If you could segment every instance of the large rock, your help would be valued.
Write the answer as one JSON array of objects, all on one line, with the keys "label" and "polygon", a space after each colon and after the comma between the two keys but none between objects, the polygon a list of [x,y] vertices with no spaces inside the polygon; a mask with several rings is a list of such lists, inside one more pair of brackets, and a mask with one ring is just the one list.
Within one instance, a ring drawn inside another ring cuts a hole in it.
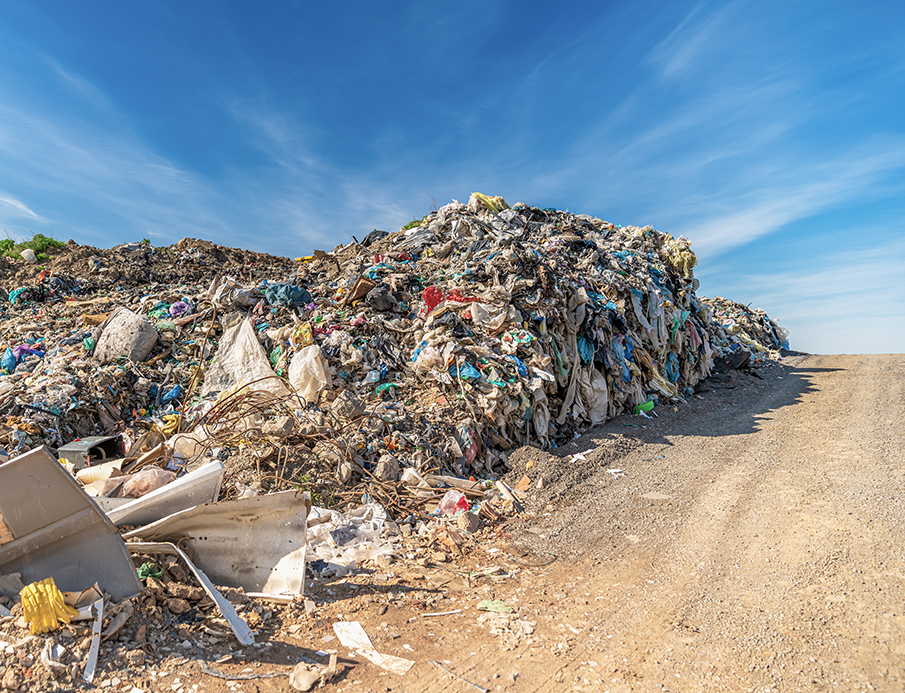
[{"label": "large rock", "polygon": [[114,361],[121,357],[125,356],[134,362],[144,361],[150,353],[158,339],[158,332],[152,325],[128,309],[121,307],[113,313],[103,326],[101,335],[97,342],[93,357],[102,363]]}]

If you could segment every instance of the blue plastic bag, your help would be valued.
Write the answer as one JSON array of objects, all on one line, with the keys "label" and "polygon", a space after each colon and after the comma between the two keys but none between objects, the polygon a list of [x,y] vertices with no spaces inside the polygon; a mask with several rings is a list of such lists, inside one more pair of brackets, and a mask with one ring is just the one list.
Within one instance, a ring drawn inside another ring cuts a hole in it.
[{"label": "blue plastic bag", "polygon": [[12,347],[7,347],[4,354],[0,360],[0,368],[12,373],[18,364],[18,361],[14,355]]}]

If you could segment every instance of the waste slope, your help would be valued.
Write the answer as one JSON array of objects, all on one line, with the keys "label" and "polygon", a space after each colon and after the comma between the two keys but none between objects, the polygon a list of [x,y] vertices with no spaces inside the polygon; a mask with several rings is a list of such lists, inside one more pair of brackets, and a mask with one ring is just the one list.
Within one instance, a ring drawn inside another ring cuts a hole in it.
[{"label": "waste slope", "polygon": [[[7,278],[4,372],[0,377],[0,439],[17,452],[44,442],[56,447],[78,436],[125,430],[132,441],[150,433],[164,436],[195,431],[178,446],[183,457],[227,456],[262,447],[254,458],[259,477],[261,457],[279,441],[279,483],[294,481],[287,458],[317,460],[315,476],[348,488],[360,479],[397,480],[406,466],[474,477],[503,472],[508,451],[523,445],[552,449],[605,419],[682,399],[712,370],[715,359],[737,351],[772,356],[788,335],[764,314],[721,299],[699,298],[690,242],[648,227],[618,226],[586,215],[533,207],[476,194],[465,205],[455,201],[428,215],[417,226],[391,234],[375,231],[366,238],[294,260],[248,254],[249,266],[237,265],[244,253],[187,239],[161,252],[141,244],[124,252],[140,255],[154,276],[172,280],[155,284],[99,283],[106,272],[90,268],[91,257],[106,263],[109,251],[78,250],[80,261],[59,266],[83,277],[45,271],[22,286],[23,263],[12,260]],[[119,308],[132,310],[136,332],[105,337]],[[150,353],[136,348],[151,324],[158,338]],[[103,362],[93,352],[109,343],[124,344],[119,355],[105,351]]]}]

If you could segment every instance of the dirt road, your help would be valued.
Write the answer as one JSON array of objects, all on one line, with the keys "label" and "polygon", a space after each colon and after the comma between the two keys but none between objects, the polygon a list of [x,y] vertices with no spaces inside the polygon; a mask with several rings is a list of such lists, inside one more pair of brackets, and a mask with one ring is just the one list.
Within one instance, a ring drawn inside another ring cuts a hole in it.
[{"label": "dirt road", "polygon": [[[319,606],[305,626],[242,671],[285,670],[301,653],[338,647],[331,625],[339,619],[360,621],[379,651],[416,662],[404,677],[386,672],[340,646],[337,651],[350,668],[325,690],[354,692],[501,691],[524,693],[555,691],[900,691],[905,689],[905,443],[905,356],[797,356],[760,371],[762,380],[740,373],[674,409],[662,408],[658,420],[621,416],[553,455],[525,448],[513,456],[515,479],[526,473],[533,485],[529,504],[539,510],[532,522],[511,522],[484,537],[481,549],[458,564],[394,565],[385,576],[365,576],[356,586],[340,581],[311,591]],[[290,691],[286,678],[225,683],[189,667],[182,672],[186,690]],[[509,616],[491,616],[475,610],[481,599],[502,599],[516,610]],[[425,618],[424,612],[462,612]],[[393,588],[379,583],[393,577]]]},{"label": "dirt road", "polygon": [[[466,607],[463,615],[399,621],[402,637],[387,640],[377,648],[418,661],[404,679],[367,665],[354,668],[335,689],[352,691],[473,691],[477,688],[444,672],[431,659],[480,687],[494,691],[738,691],[902,690],[905,686],[905,553],[905,462],[902,421],[905,410],[905,356],[807,356],[762,371],[763,381],[741,374],[683,408],[634,429],[636,417],[614,420],[577,443],[587,460],[565,461],[589,473],[575,496],[542,521],[512,532],[513,546],[555,553],[560,560],[545,568],[522,567],[516,577],[462,592],[453,606]],[[507,651],[514,638],[492,634],[473,608],[477,598],[503,598],[517,609],[513,619],[536,624]],[[526,472],[533,480],[555,468],[541,458]],[[385,614],[364,625],[379,634]]]}]

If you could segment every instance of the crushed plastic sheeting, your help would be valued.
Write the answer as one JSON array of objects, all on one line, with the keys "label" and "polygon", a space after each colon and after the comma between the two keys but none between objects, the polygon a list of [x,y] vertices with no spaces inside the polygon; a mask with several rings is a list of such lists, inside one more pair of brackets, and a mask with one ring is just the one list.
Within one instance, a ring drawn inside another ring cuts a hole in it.
[{"label": "crushed plastic sheeting", "polygon": [[388,555],[393,553],[392,545],[380,539],[388,519],[384,507],[374,502],[360,506],[346,513],[315,507],[310,511],[307,535],[308,547],[311,554],[309,560],[320,559],[329,565],[351,567],[368,560],[373,560],[382,555]]}]

